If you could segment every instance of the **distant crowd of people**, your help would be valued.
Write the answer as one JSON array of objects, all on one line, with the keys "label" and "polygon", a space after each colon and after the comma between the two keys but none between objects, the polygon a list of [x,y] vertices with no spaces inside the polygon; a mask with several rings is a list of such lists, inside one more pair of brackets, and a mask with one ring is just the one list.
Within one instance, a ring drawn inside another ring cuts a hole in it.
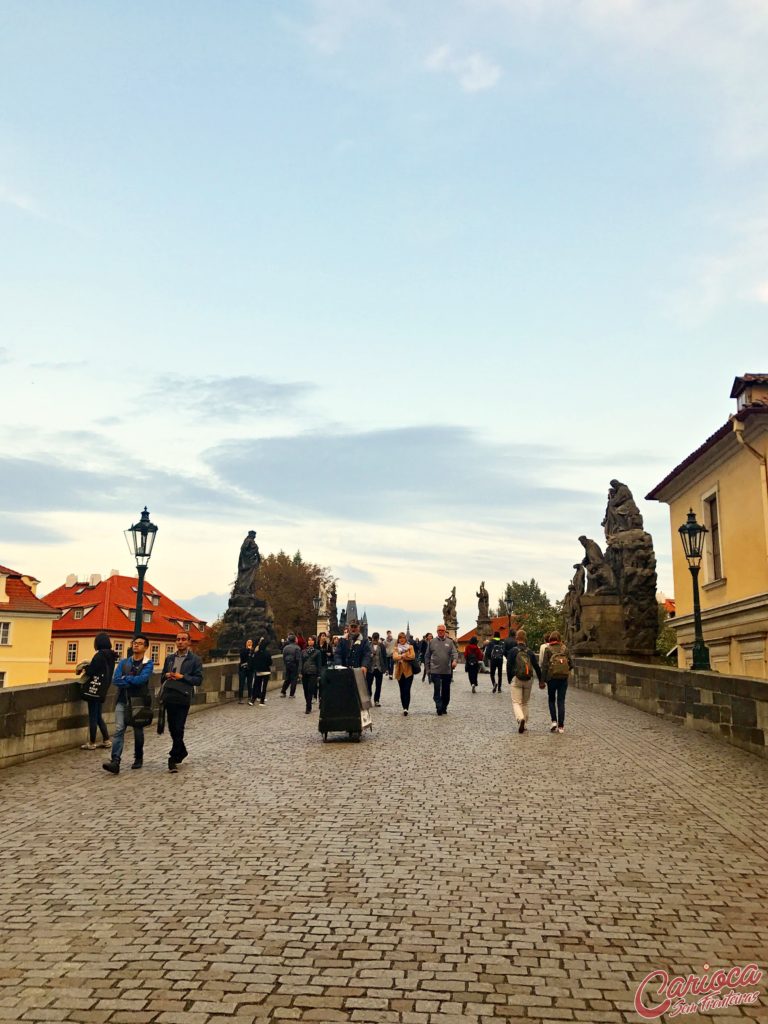
[{"label": "distant crowd of people", "polygon": [[[380,707],[384,677],[397,681],[403,716],[409,716],[414,678],[430,682],[437,716],[447,714],[454,675],[460,660],[457,647],[443,623],[419,640],[402,631],[395,637],[390,629],[383,638],[375,631],[366,639],[358,622],[351,622],[340,635],[321,634],[304,639],[300,634],[289,634],[282,644],[284,674],[280,698],[294,698],[301,682],[307,715],[312,713],[318,694],[320,677],[328,666],[360,668],[364,674],[369,695],[375,707]],[[101,767],[115,776],[120,772],[126,729],[132,728],[134,740],[132,770],[143,768],[144,730],[155,719],[150,683],[155,663],[147,656],[148,640],[142,633],[133,639],[131,654],[119,661],[106,632],[95,636],[95,655],[77,668],[82,677],[81,692],[88,704],[89,736],[83,750],[106,749],[111,754]],[[472,695],[477,692],[482,665],[489,671],[493,694],[501,693],[504,675],[510,687],[512,706],[519,733],[526,733],[534,676],[542,689],[547,689],[551,732],[564,733],[565,701],[573,660],[558,631],[548,634],[537,653],[529,648],[525,631],[519,630],[503,640],[498,632],[481,647],[474,636],[464,648],[464,664]],[[187,715],[197,687],[202,684],[202,661],[190,648],[189,634],[181,630],[176,637],[176,652],[168,655],[162,667],[156,708],[158,733],[163,733],[166,723],[172,740],[168,756],[168,772],[175,773],[188,754],[184,740]],[[265,638],[246,640],[239,656],[238,703],[264,706],[273,660]],[[117,689],[114,736],[110,738],[101,709],[111,686]]]}]

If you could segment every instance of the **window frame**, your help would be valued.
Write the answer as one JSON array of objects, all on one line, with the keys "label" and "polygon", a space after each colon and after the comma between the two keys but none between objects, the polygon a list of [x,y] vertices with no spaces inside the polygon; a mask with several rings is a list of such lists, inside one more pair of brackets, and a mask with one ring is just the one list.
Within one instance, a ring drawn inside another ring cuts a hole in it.
[{"label": "window frame", "polygon": [[[2,620],[0,623],[0,646],[12,646],[13,626],[13,622],[9,620]],[[2,639],[4,635],[6,639]]]},{"label": "window frame", "polygon": [[719,486],[716,485],[701,495],[702,519],[703,523],[707,530],[704,540],[704,558],[705,576],[704,583],[713,585],[722,583],[726,578],[723,554],[722,537],[722,506],[720,499]]},{"label": "window frame", "polygon": [[[75,666],[78,662],[79,641],[68,641],[66,649],[66,664],[69,665],[74,664]],[[70,657],[70,649],[74,647],[73,657]]]}]

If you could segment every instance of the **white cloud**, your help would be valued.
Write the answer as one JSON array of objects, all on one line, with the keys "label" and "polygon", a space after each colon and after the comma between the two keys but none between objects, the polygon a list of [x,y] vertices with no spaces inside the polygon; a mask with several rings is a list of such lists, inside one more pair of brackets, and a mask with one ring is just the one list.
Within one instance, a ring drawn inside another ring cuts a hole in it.
[{"label": "white cloud", "polygon": [[0,182],[0,204],[8,205],[18,210],[36,217],[42,217],[42,212],[37,203],[30,197],[14,190]]},{"label": "white cloud", "polygon": [[762,303],[768,303],[768,281],[764,281],[763,283],[757,286],[754,292],[754,295],[757,300]]},{"label": "white cloud", "polygon": [[502,76],[502,68],[477,51],[466,56],[456,56],[449,45],[442,45],[427,56],[424,61],[425,69],[432,72],[443,72],[453,75],[464,92],[476,92],[493,88]]}]

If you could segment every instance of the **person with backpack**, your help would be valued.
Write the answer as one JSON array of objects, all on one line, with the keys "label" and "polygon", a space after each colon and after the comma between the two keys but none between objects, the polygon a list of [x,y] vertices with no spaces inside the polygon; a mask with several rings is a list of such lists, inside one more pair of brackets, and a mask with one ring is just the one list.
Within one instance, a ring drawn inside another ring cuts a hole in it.
[{"label": "person with backpack", "polygon": [[464,652],[465,668],[471,687],[471,691],[474,695],[477,689],[478,675],[481,661],[483,660],[483,653],[477,642],[477,637],[473,636],[465,647]]},{"label": "person with backpack", "polygon": [[295,634],[289,632],[285,646],[282,650],[284,666],[284,680],[281,690],[280,697],[285,698],[290,685],[290,697],[295,699],[295,693],[301,672],[302,651],[296,640]]},{"label": "person with backpack", "polygon": [[542,670],[548,691],[548,699],[551,722],[550,732],[563,734],[564,730],[565,700],[568,684],[568,678],[573,666],[572,658],[558,631],[550,633],[549,642],[542,661]]},{"label": "person with backpack", "polygon": [[[116,669],[112,681],[118,692],[115,707],[115,728],[110,760],[101,764],[104,770],[114,775],[119,774],[124,742],[125,732],[130,723],[130,710],[128,706],[131,700],[143,703],[150,695],[150,681],[154,668],[154,663],[146,654],[149,639],[143,634],[138,634],[133,639],[131,656],[121,660]],[[131,769],[139,769],[143,768],[144,726],[133,725],[134,739],[134,760]]]},{"label": "person with backpack", "polygon": [[316,636],[308,636],[306,646],[302,652],[301,675],[306,704],[305,714],[311,714],[313,700],[317,698],[319,678],[323,667],[323,654],[316,645]]},{"label": "person with backpack", "polygon": [[[81,693],[88,706],[89,728],[89,740],[80,747],[85,750],[93,750],[97,748],[96,739],[98,728],[102,737],[101,749],[111,749],[111,742],[108,730],[103,718],[102,710],[112,679],[117,658],[107,633],[99,632],[94,639],[95,654],[90,662],[82,667]],[[77,674],[81,675],[81,667],[78,666]]]},{"label": "person with backpack", "polygon": [[504,661],[504,644],[501,639],[499,631],[497,630],[491,640],[485,645],[484,654],[484,660],[490,669],[491,680],[493,685],[493,693],[501,692],[502,684],[502,673]]},{"label": "person with backpack", "polygon": [[526,730],[526,725],[529,715],[529,706],[534,674],[538,677],[540,686],[543,686],[541,668],[536,654],[528,648],[526,632],[520,628],[515,635],[515,647],[511,649],[509,661],[512,665],[513,669],[511,684],[511,696],[513,709],[518,726],[518,732],[522,735]]}]

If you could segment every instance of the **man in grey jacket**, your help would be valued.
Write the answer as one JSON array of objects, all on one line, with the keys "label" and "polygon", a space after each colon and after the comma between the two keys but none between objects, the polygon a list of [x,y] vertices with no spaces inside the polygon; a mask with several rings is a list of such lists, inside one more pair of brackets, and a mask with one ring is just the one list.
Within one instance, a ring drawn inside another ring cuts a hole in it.
[{"label": "man in grey jacket", "polygon": [[437,636],[431,640],[426,650],[425,659],[425,667],[430,676],[433,686],[434,700],[438,716],[446,714],[450,698],[450,691],[453,671],[458,663],[458,652],[453,640],[448,636],[445,624],[441,623],[437,628]]},{"label": "man in grey jacket", "polygon": [[296,689],[300,676],[302,657],[302,651],[297,643],[295,634],[289,632],[287,642],[282,650],[284,667],[284,680],[280,695],[284,699],[290,685],[290,697],[294,699]]}]

